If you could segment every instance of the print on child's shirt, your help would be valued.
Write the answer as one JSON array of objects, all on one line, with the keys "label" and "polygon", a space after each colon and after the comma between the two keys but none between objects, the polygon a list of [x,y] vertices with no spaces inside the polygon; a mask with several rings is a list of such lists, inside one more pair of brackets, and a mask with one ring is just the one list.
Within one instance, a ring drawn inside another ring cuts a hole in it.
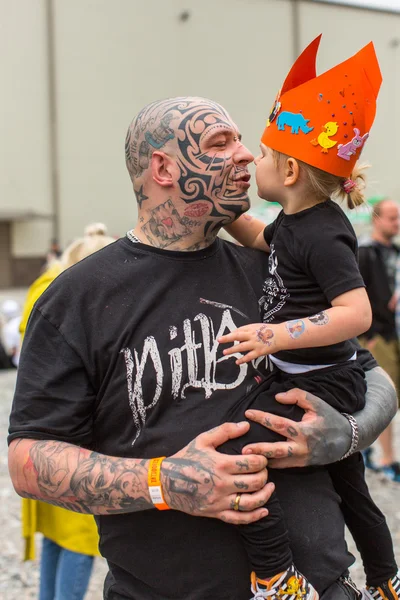
[{"label": "print on child's shirt", "polygon": [[270,253],[268,261],[269,273],[272,276],[265,280],[263,288],[264,295],[259,299],[259,303],[261,314],[264,314],[263,319],[263,323],[269,323],[273,321],[276,313],[280,311],[285,304],[287,299],[290,295],[287,290],[281,277],[278,272],[278,258],[275,249],[274,244],[271,244],[270,249]]}]

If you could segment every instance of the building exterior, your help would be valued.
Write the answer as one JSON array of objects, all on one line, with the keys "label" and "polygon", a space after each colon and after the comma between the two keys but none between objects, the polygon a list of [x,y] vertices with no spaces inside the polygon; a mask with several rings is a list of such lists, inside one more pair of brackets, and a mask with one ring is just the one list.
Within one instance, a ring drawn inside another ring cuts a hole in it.
[{"label": "building exterior", "polygon": [[[0,0],[0,50],[2,93],[0,97],[1,149],[0,172],[0,287],[27,285],[36,277],[52,238],[57,238],[62,247],[81,234],[85,225],[92,221],[105,221],[111,235],[123,235],[136,221],[136,203],[124,162],[124,139],[129,122],[142,106],[155,99],[179,95],[199,95],[215,99],[226,107],[240,127],[245,143],[255,152],[275,95],[295,57],[316,35],[323,32],[317,72],[322,72],[353,54],[372,39],[381,64],[384,80],[378,104],[378,115],[363,157],[372,163],[370,195],[387,194],[400,201],[400,179],[396,171],[400,166],[400,7],[386,10],[363,9],[341,2],[302,0],[169,0]],[[253,204],[260,201],[253,191]]]}]

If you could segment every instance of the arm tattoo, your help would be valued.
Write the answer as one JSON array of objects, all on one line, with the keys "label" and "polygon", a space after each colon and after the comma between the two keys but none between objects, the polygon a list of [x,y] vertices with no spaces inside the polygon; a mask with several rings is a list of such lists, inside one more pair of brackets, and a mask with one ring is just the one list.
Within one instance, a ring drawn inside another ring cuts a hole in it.
[{"label": "arm tattoo", "polygon": [[293,320],[285,323],[285,326],[291,338],[296,339],[298,338],[304,333],[305,329],[305,324],[303,320]]},{"label": "arm tattoo", "polygon": [[41,495],[34,495],[27,489],[23,496],[48,502],[78,512],[96,514],[109,514],[130,512],[152,508],[152,503],[148,501],[147,484],[147,461],[110,457],[86,450],[63,442],[51,441],[38,441],[31,446],[28,459],[24,466],[24,472],[26,476],[33,471],[36,475],[37,486]]},{"label": "arm tattoo", "polygon": [[359,450],[364,449],[373,443],[380,434],[389,424],[397,412],[398,406],[398,401],[394,385],[390,378],[384,370],[379,367],[366,372],[367,389],[366,398],[366,405],[363,410],[353,415],[357,421],[359,429]]},{"label": "arm tattoo", "polygon": [[308,319],[312,324],[320,326],[325,325],[329,322],[329,318],[328,314],[324,311],[322,311],[308,318]]}]

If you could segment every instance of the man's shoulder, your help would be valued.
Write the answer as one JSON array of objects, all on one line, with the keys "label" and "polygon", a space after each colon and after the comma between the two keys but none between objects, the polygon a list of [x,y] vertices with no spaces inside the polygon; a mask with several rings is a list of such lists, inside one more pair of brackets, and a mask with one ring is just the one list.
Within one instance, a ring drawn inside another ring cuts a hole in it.
[{"label": "man's shoulder", "polygon": [[85,258],[80,261],[59,274],[44,291],[37,301],[35,306],[41,310],[56,302],[60,302],[66,304],[86,294],[95,295],[97,287],[103,287],[109,278],[114,279],[119,263],[124,260],[124,254],[128,253],[122,243],[122,238]]},{"label": "man's shoulder", "polygon": [[237,263],[245,268],[262,268],[268,264],[268,255],[266,252],[255,249],[245,247],[235,243],[222,239],[221,240],[221,248],[223,252],[230,255],[236,259]]}]

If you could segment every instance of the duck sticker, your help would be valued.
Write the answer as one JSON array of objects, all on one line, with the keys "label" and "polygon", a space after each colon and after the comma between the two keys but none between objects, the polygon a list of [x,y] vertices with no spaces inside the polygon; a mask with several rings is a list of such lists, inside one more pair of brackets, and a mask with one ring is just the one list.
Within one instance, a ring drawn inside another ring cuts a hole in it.
[{"label": "duck sticker", "polygon": [[338,141],[330,139],[332,136],[336,134],[338,130],[338,126],[337,122],[328,122],[322,128],[323,132],[318,135],[318,137],[311,140],[311,143],[316,146],[321,146],[322,148],[321,153],[328,153],[328,150],[336,145]]},{"label": "duck sticker", "polygon": [[345,144],[339,144],[338,149],[337,156],[345,160],[349,161],[352,156],[356,154],[357,150],[361,150],[365,142],[369,136],[369,133],[365,133],[361,138],[360,133],[360,129],[354,128],[355,137],[349,142]]}]

